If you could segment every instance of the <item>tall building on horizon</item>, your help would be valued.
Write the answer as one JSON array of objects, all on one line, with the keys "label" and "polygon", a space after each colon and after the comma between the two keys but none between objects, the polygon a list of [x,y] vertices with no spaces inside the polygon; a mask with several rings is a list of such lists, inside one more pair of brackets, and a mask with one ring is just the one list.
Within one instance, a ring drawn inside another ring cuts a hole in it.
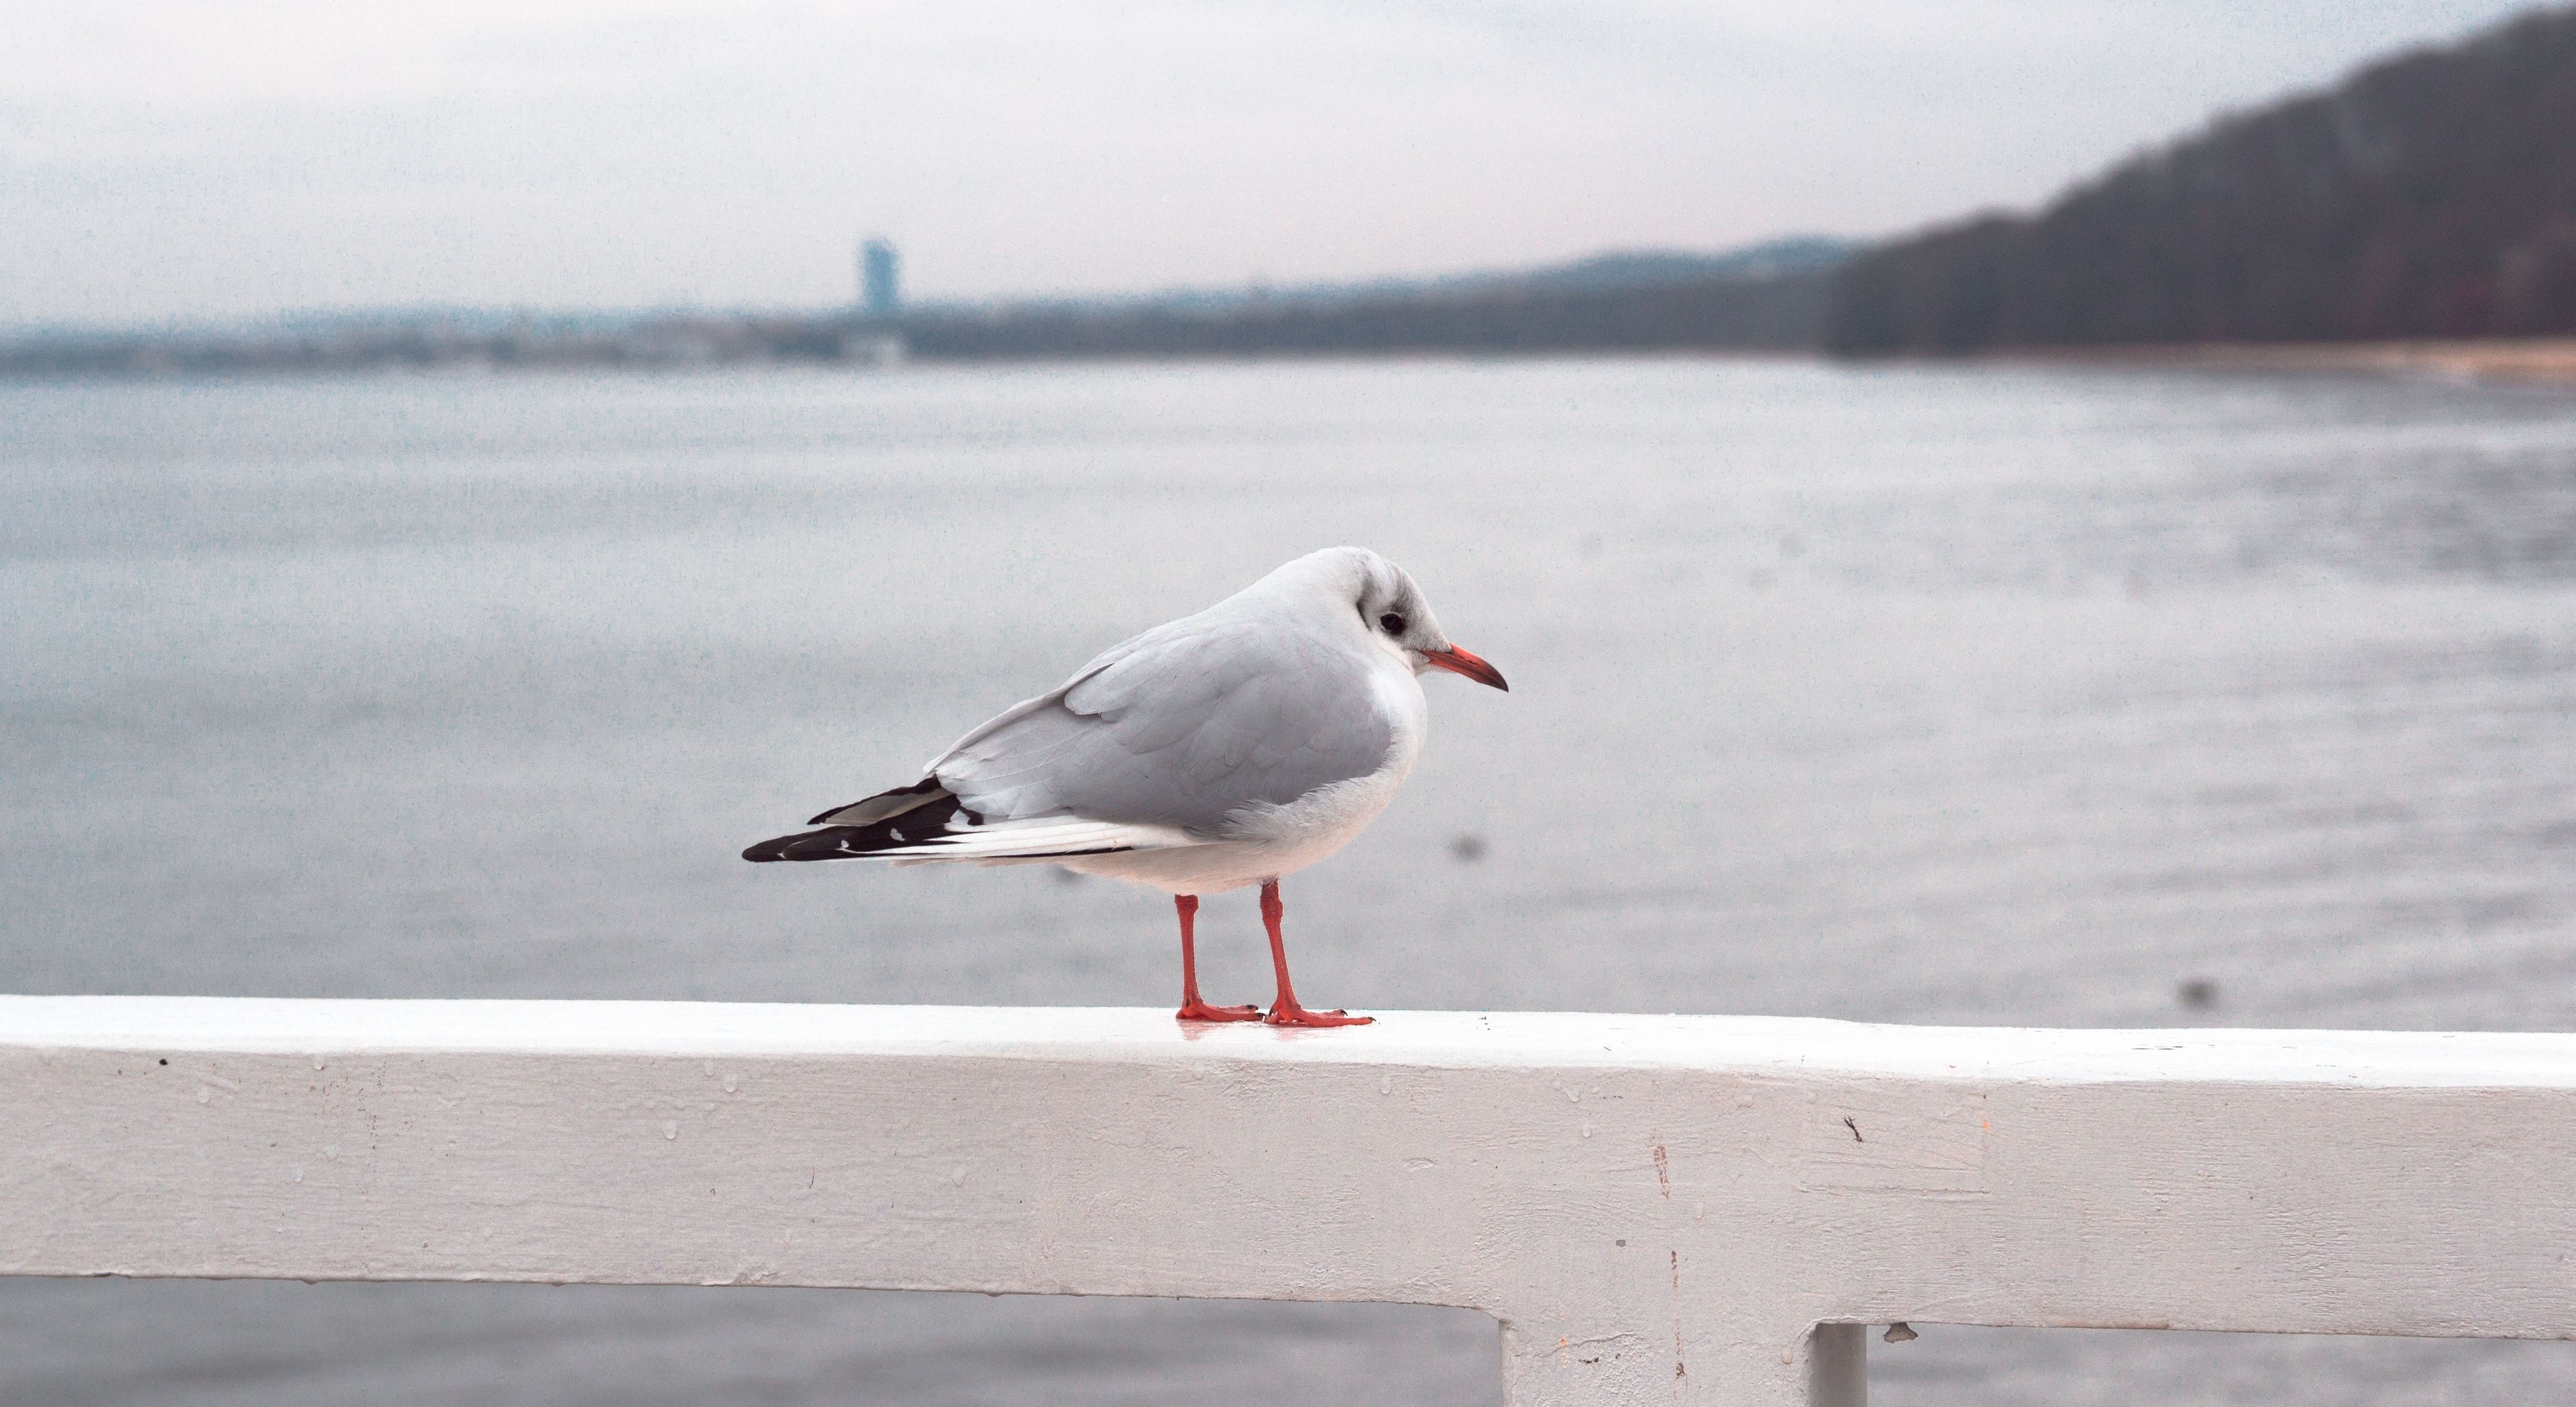
[{"label": "tall building on horizon", "polygon": [[898,311],[900,304],[898,252],[891,242],[882,237],[871,236],[861,245],[859,261],[861,304],[863,311],[871,316],[889,316]]}]

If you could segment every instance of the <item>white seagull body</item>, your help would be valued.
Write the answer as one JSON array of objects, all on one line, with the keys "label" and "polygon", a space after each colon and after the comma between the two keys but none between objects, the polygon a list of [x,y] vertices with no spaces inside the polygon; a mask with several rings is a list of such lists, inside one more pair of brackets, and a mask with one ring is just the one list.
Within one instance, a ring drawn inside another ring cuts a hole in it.
[{"label": "white seagull body", "polygon": [[743,852],[750,861],[874,858],[899,862],[1046,863],[1159,888],[1179,899],[1184,933],[1186,1018],[1243,1019],[1197,1002],[1189,943],[1196,896],[1261,884],[1281,979],[1281,1008],[1316,1019],[1295,1006],[1276,938],[1276,880],[1335,854],[1383,811],[1420,756],[1429,714],[1418,676],[1435,667],[1506,688],[1493,667],[1447,641],[1408,574],[1367,549],[1335,547],[1297,559],[1207,610],[1138,635],[1102,653],[1056,689],[1004,711],[928,764],[922,781],[819,814],[809,823],[822,828],[765,842]]}]

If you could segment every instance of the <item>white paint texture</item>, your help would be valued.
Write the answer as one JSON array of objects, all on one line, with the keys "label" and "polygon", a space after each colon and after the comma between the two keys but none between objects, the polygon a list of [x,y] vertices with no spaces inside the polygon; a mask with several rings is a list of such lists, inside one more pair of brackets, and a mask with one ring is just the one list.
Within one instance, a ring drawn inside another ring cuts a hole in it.
[{"label": "white paint texture", "polygon": [[1506,1401],[1530,1407],[1605,1403],[1858,1404],[1865,1325],[1892,1321],[2559,1338],[2576,1334],[2576,1036],[1912,1029],[1788,1019],[1397,1012],[1358,1030],[1180,1029],[1161,1011],[563,1003],[0,997],[0,1274],[697,1283],[1419,1302],[1478,1307],[1502,1321]]}]

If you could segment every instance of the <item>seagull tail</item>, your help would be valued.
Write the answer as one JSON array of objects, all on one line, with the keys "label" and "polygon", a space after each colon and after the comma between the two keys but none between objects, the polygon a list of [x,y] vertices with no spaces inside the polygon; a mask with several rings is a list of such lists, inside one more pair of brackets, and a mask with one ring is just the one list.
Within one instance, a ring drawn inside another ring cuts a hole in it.
[{"label": "seagull tail", "polygon": [[947,833],[952,824],[972,824],[958,802],[933,776],[911,786],[897,788],[815,815],[807,823],[820,829],[765,840],[746,849],[741,857],[755,863],[866,857],[900,851]]}]

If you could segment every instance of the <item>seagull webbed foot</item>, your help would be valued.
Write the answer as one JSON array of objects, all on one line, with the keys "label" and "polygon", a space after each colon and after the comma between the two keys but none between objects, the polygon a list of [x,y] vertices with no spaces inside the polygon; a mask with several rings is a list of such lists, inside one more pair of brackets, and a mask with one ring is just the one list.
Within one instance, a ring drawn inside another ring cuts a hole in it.
[{"label": "seagull webbed foot", "polygon": [[1243,1005],[1214,1006],[1193,998],[1184,1003],[1176,1013],[1176,1020],[1187,1022],[1241,1022],[1261,1019],[1263,1013],[1259,1007],[1247,1004]]},{"label": "seagull webbed foot", "polygon": [[1320,1012],[1309,1010],[1290,1001],[1276,1004],[1264,1019],[1266,1023],[1274,1026],[1333,1027],[1373,1024],[1374,1017],[1351,1016],[1343,1009]]}]

